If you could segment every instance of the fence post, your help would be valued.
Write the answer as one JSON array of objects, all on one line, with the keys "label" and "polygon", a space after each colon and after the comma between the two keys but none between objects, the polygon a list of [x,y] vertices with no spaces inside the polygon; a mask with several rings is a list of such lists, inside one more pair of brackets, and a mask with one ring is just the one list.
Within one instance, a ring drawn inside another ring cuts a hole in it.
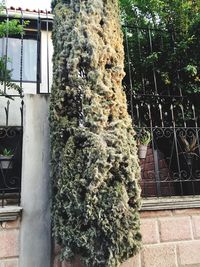
[{"label": "fence post", "polygon": [[50,267],[51,253],[51,232],[50,209],[50,194],[51,190],[49,170],[49,132],[48,113],[49,99],[48,95],[25,95],[24,102],[24,124],[22,170],[22,184],[21,203],[23,210],[20,241],[20,267]]}]

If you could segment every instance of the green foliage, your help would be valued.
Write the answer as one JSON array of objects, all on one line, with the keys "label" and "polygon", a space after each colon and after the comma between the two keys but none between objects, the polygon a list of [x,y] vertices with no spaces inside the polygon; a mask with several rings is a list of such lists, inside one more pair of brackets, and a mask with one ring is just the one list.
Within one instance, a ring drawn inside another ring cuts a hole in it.
[{"label": "green foliage", "polygon": [[[128,29],[127,38],[130,44],[130,61],[134,70],[133,76],[134,82],[133,90],[137,92],[142,90],[141,77],[141,73],[145,78],[146,86],[148,93],[153,93],[155,80],[153,80],[152,70],[155,72],[157,85],[160,89],[159,94],[166,94],[170,89],[173,94],[178,94],[181,87],[183,94],[191,94],[200,92],[200,54],[199,50],[200,36],[200,1],[181,0],[168,1],[160,0],[121,0],[122,17],[123,21],[127,21],[130,26],[139,26],[139,31]],[[151,35],[152,49],[149,49],[149,42],[148,29],[152,28]],[[146,27],[146,32],[140,28]],[[139,53],[138,49],[139,44],[141,49]]]},{"label": "green foliage", "polygon": [[[12,70],[8,70],[7,67],[7,63],[6,63],[8,59],[5,58],[7,57],[1,57],[0,60],[0,85],[5,86],[9,89],[13,89],[17,91],[18,91],[19,94],[21,94],[21,88],[16,84],[12,82],[11,81],[11,76]],[[4,91],[0,89],[0,95],[7,96],[7,95]]]},{"label": "green foliage", "polygon": [[24,27],[28,25],[29,23],[30,22],[26,21],[25,20],[24,25],[22,25],[20,24],[20,20],[16,19],[12,19],[14,20],[5,21],[0,23],[0,38],[4,37],[8,34],[11,35],[15,35],[24,33]]},{"label": "green foliage", "polygon": [[195,15],[199,12],[200,4],[198,0],[193,1],[191,0],[177,0],[173,1],[169,0],[120,0],[122,13],[122,17],[129,23],[135,24],[141,26],[148,25],[150,24],[155,27],[159,25],[161,27],[167,28],[173,25],[178,30],[186,33],[191,24],[192,25],[195,19]]},{"label": "green foliage", "polygon": [[198,71],[197,70],[197,66],[195,66],[190,64],[185,67],[185,71],[191,76],[193,77],[197,75]]},{"label": "green foliage", "polygon": [[13,153],[11,149],[9,149],[5,148],[2,152],[1,155],[6,157],[10,157],[13,156]]},{"label": "green foliage", "polygon": [[144,145],[148,145],[150,142],[152,138],[151,139],[151,134],[147,129],[143,128],[142,128],[138,130],[137,133],[137,140],[139,144]]},{"label": "green foliage", "polygon": [[[25,27],[30,23],[27,21],[25,21],[23,26],[20,24],[20,20],[16,19],[13,19],[8,21],[6,20],[0,23],[0,38],[13,35],[20,35],[24,33],[24,31]],[[8,63],[10,59],[3,56],[4,57],[0,57],[0,85],[2,85],[6,86],[7,89],[13,89],[17,91],[18,91],[19,94],[22,94],[22,90],[21,90],[20,86],[19,86],[11,81],[11,78],[12,70],[7,69],[7,63]],[[1,3],[0,6],[0,15],[2,15],[2,17],[5,10],[5,8],[4,3]],[[8,95],[4,92],[5,91],[0,89],[0,95],[6,96]]]},{"label": "green foliage", "polygon": [[140,176],[140,170],[138,162],[136,144],[132,127],[132,122],[127,112],[125,95],[122,89],[121,82],[123,75],[123,51],[117,1],[101,1],[104,6],[104,13],[100,1],[70,1],[69,5],[64,1],[58,1],[54,11],[55,15],[53,35],[54,53],[53,61],[54,65],[53,71],[54,75],[51,98],[50,113],[51,143],[51,173],[53,185],[52,213],[53,225],[53,233],[57,243],[62,246],[62,258],[72,260],[76,255],[80,256],[85,267],[115,267],[136,253],[140,247],[141,239],[139,228],[140,189],[138,183]]}]

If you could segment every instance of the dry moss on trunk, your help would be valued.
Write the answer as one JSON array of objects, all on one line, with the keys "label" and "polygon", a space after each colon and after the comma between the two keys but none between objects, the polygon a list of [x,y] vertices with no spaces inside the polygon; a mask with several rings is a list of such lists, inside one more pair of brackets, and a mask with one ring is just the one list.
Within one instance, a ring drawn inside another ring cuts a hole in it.
[{"label": "dry moss on trunk", "polygon": [[121,32],[118,14],[118,4],[116,0],[87,0],[83,1],[77,0],[72,1],[62,0],[54,2],[54,12],[55,16],[53,33],[54,53],[54,75],[50,111],[52,166],[53,192],[53,232],[57,241],[63,248],[63,258],[72,260],[75,255],[80,255],[85,265],[89,267],[116,267],[123,261],[135,254],[140,245],[139,220],[138,210],[140,202],[140,190],[138,184],[140,173],[137,157],[137,152],[131,120],[127,112],[126,98],[122,86],[122,80],[124,76],[124,55]]}]

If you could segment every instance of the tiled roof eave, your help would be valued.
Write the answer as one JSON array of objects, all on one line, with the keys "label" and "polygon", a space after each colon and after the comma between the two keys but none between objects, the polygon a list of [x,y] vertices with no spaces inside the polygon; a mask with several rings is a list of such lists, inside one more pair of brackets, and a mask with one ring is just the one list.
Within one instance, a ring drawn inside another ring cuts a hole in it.
[{"label": "tiled roof eave", "polygon": [[24,9],[21,7],[16,8],[12,6],[8,8],[8,11],[12,11],[10,10],[15,11],[22,12],[31,13],[35,13],[39,14],[37,13],[44,14],[51,14],[51,11],[46,9],[46,10],[35,9],[31,9],[27,8]]},{"label": "tiled roof eave", "polygon": [[17,17],[16,16],[22,17],[26,19],[31,19],[35,20],[39,18],[38,17],[45,19],[45,18],[49,20],[53,20],[53,14],[48,10],[37,10],[23,9],[20,7],[18,8],[10,7],[6,9],[4,13],[1,14],[1,16]]}]

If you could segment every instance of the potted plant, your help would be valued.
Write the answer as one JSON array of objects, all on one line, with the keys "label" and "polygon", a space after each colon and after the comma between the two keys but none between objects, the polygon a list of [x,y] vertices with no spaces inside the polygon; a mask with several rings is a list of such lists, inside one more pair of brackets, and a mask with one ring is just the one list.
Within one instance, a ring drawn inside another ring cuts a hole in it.
[{"label": "potted plant", "polygon": [[0,155],[0,168],[5,169],[11,169],[13,165],[13,154],[12,150],[5,148],[1,154]]},{"label": "potted plant", "polygon": [[138,155],[140,159],[145,159],[146,157],[148,144],[150,143],[151,139],[151,133],[147,130],[145,128],[141,128],[143,129],[138,133]]},{"label": "potted plant", "polygon": [[182,154],[184,154],[186,159],[187,164],[190,166],[192,165],[192,161],[194,157],[200,157],[195,152],[198,147],[197,143],[197,139],[193,133],[192,138],[193,139],[189,142],[186,138],[185,136],[181,136],[181,140],[184,146],[184,152],[179,153]]}]

